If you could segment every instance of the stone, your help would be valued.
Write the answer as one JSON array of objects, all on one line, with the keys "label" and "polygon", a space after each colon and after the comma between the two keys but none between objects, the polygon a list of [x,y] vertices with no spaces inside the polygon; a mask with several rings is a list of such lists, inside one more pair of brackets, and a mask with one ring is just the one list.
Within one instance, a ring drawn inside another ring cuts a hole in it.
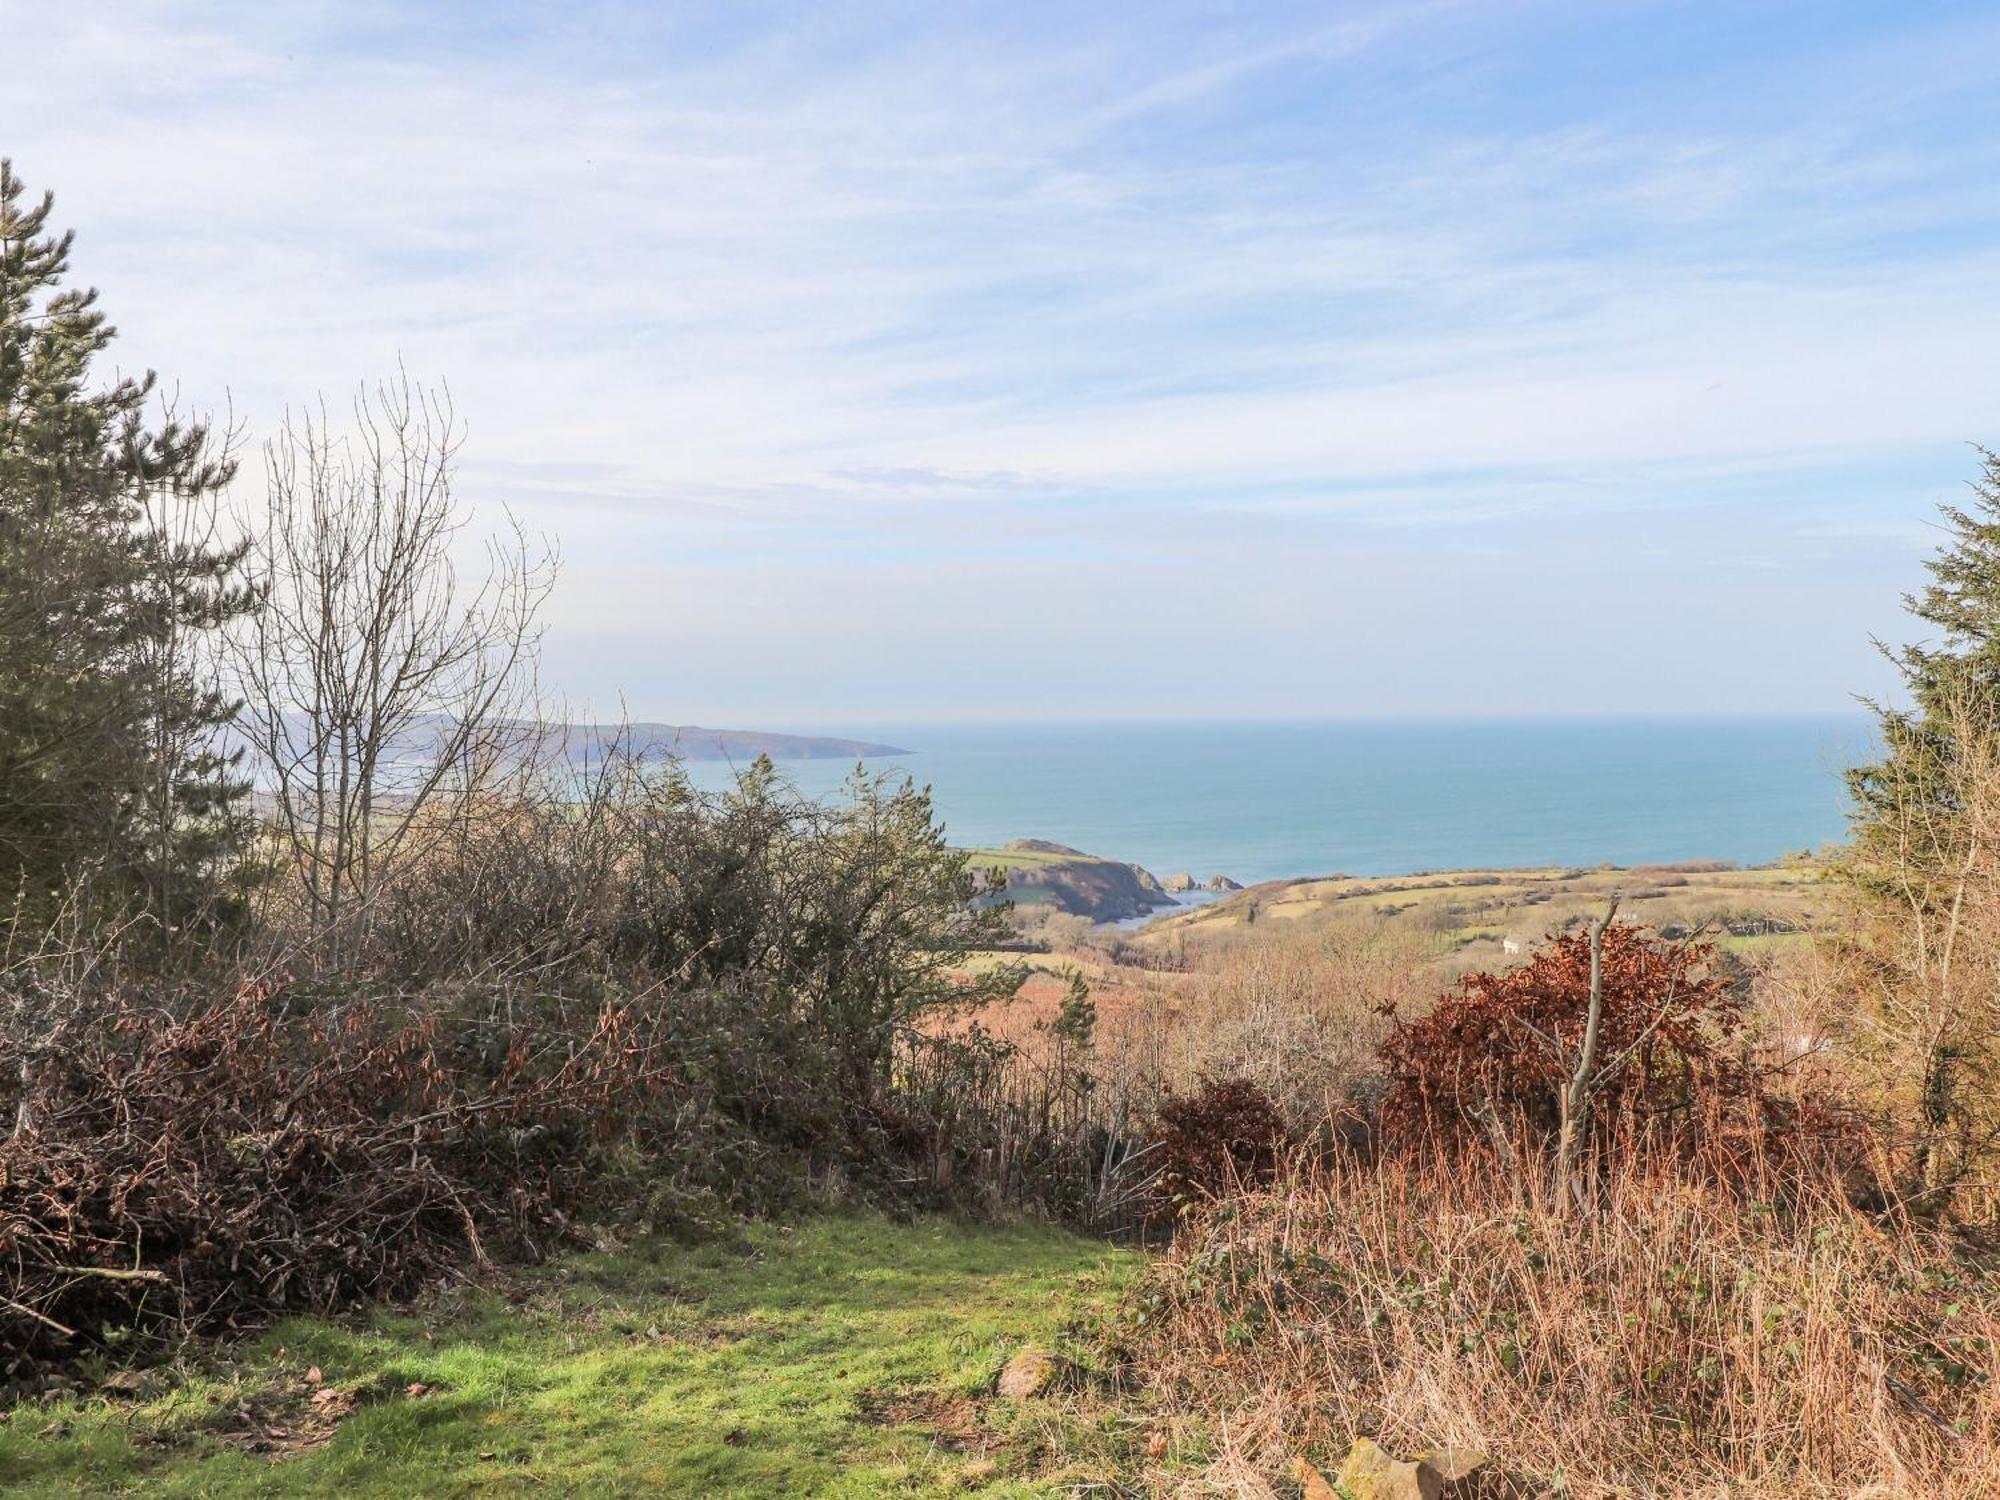
[{"label": "stone", "polygon": [[1044,1395],[1056,1388],[1068,1376],[1069,1362],[1047,1351],[1030,1347],[1024,1349],[1009,1359],[1000,1372],[996,1384],[997,1394],[1010,1399],[1022,1400]]},{"label": "stone", "polygon": [[1190,872],[1178,872],[1164,877],[1161,882],[1163,889],[1170,893],[1180,894],[1197,890],[1197,883]]},{"label": "stone", "polygon": [[1423,1462],[1397,1460],[1384,1451],[1369,1437],[1356,1438],[1336,1477],[1338,1488],[1353,1500],[1445,1500],[1445,1482],[1435,1469]]},{"label": "stone", "polygon": [[1225,875],[1215,873],[1204,884],[1204,889],[1215,892],[1224,892],[1239,891],[1245,888],[1240,883]]},{"label": "stone", "polygon": [[1444,1493],[1448,1497],[1472,1493],[1476,1475],[1487,1465],[1487,1457],[1481,1450],[1462,1445],[1447,1445],[1420,1456],[1420,1462],[1439,1476],[1444,1486]]},{"label": "stone", "polygon": [[1302,1487],[1302,1500],[1340,1500],[1339,1493],[1314,1466],[1303,1458],[1294,1457],[1291,1467],[1293,1476]]}]

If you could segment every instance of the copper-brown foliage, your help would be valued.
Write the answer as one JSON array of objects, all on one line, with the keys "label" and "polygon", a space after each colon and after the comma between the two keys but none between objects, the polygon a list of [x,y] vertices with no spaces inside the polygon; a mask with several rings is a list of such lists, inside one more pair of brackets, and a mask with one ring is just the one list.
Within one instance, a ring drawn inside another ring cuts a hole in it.
[{"label": "copper-brown foliage", "polygon": [[1149,1164],[1156,1172],[1151,1198],[1153,1219],[1167,1220],[1191,1206],[1245,1187],[1266,1183],[1275,1175],[1289,1141],[1289,1131],[1277,1106],[1259,1085],[1242,1078],[1207,1078],[1191,1094],[1168,1093],[1158,1109],[1149,1138]]},{"label": "copper-brown foliage", "polygon": [[[1614,923],[1604,931],[1601,1034],[1586,1111],[1600,1141],[1610,1134],[1715,1144],[1719,1133],[1760,1151],[1811,1126],[1816,1134],[1832,1129],[1831,1118],[1770,1095],[1742,1045],[1743,1001],[1737,986],[1712,967],[1712,947],[1702,943],[1666,943],[1637,925]],[[1494,1130],[1537,1138],[1559,1125],[1561,1095],[1579,1063],[1590,999],[1590,939],[1578,932],[1554,937],[1516,971],[1467,975],[1425,1017],[1398,1022],[1379,1053],[1387,1081],[1381,1119],[1389,1143],[1437,1142],[1446,1146],[1490,1138]]]}]

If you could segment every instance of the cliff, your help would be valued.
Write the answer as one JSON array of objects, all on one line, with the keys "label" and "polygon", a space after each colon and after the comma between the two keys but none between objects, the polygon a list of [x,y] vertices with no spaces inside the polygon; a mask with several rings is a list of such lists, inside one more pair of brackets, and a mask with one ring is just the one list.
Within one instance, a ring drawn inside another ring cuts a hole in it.
[{"label": "cliff", "polygon": [[[972,862],[986,889],[980,900],[986,905],[1009,899],[1018,905],[1045,905],[1099,922],[1124,920],[1178,905],[1156,877],[1140,866],[1097,857],[1064,845],[1037,839],[1017,839],[999,848],[972,850]],[[994,886],[992,872],[998,871],[1005,887]]]}]

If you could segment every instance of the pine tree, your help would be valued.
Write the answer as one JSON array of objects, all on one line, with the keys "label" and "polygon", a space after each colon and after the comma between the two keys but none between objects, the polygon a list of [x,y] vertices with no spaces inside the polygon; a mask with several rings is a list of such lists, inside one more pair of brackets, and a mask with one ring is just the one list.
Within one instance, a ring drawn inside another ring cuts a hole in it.
[{"label": "pine tree", "polygon": [[1909,707],[1874,706],[1883,743],[1882,759],[1849,771],[1858,862],[1865,872],[1878,861],[1948,867],[1953,846],[1963,838],[1959,809],[1967,760],[1982,761],[2000,744],[2000,455],[1981,449],[1982,474],[1972,485],[1972,506],[1942,508],[1950,539],[1927,564],[1931,582],[1918,594],[1904,596],[1907,612],[1939,633],[1937,641],[1890,650],[1908,691]]},{"label": "pine tree", "polygon": [[211,906],[226,863],[241,841],[245,783],[215,737],[236,707],[204,679],[198,646],[257,599],[239,575],[244,548],[217,543],[213,529],[184,524],[213,503],[234,472],[226,433],[164,413],[148,422],[158,383],[151,373],[93,384],[98,359],[116,337],[91,291],[64,287],[73,236],[49,231],[52,194],[32,203],[8,161],[0,158],[0,901],[19,893],[26,914],[45,913],[60,893],[87,875],[97,896],[148,910],[169,925]]},{"label": "pine tree", "polygon": [[1982,1081],[2000,1061],[2000,1004],[1987,978],[2000,963],[2000,455],[1980,449],[1982,468],[1969,506],[1943,508],[1949,538],[1928,564],[1928,586],[1903,601],[1910,615],[1936,632],[1932,641],[1887,651],[1898,667],[1910,699],[1907,707],[1875,706],[1882,743],[1881,758],[1850,771],[1852,841],[1839,867],[1870,900],[1860,932],[1871,971],[1871,1024],[1860,1042],[1879,1051],[1914,1127],[1910,1177],[1921,1193],[1939,1199],[2000,1147],[2000,1118]]}]

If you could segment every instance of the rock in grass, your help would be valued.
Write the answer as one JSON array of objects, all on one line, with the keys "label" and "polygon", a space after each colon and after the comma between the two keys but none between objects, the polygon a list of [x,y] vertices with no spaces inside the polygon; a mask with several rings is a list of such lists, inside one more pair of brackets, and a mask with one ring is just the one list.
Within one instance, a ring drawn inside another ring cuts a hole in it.
[{"label": "rock in grass", "polygon": [[1295,1457],[1292,1462],[1292,1474],[1302,1488],[1302,1500],[1340,1500],[1339,1493],[1313,1465],[1303,1458]]},{"label": "rock in grass", "polygon": [[1021,1400],[1048,1394],[1065,1380],[1071,1368],[1068,1361],[1047,1351],[1031,1347],[1022,1350],[1007,1361],[998,1375],[996,1389],[999,1396]]},{"label": "rock in grass", "polygon": [[1337,1475],[1339,1490],[1354,1500],[1445,1500],[1445,1480],[1427,1462],[1395,1460],[1368,1437],[1356,1438]]},{"label": "rock in grass", "polygon": [[1445,1486],[1444,1492],[1447,1497],[1473,1493],[1481,1475],[1486,1472],[1487,1455],[1474,1448],[1447,1445],[1420,1456],[1422,1464],[1436,1472]]},{"label": "rock in grass", "polygon": [[1336,1488],[1302,1460],[1294,1460],[1294,1473],[1304,1487],[1306,1500],[1323,1500],[1338,1495],[1357,1500],[1460,1500],[1484,1493],[1479,1486],[1488,1473],[1485,1454],[1465,1446],[1444,1446],[1408,1462],[1395,1459],[1369,1438],[1357,1438],[1338,1473]]}]

